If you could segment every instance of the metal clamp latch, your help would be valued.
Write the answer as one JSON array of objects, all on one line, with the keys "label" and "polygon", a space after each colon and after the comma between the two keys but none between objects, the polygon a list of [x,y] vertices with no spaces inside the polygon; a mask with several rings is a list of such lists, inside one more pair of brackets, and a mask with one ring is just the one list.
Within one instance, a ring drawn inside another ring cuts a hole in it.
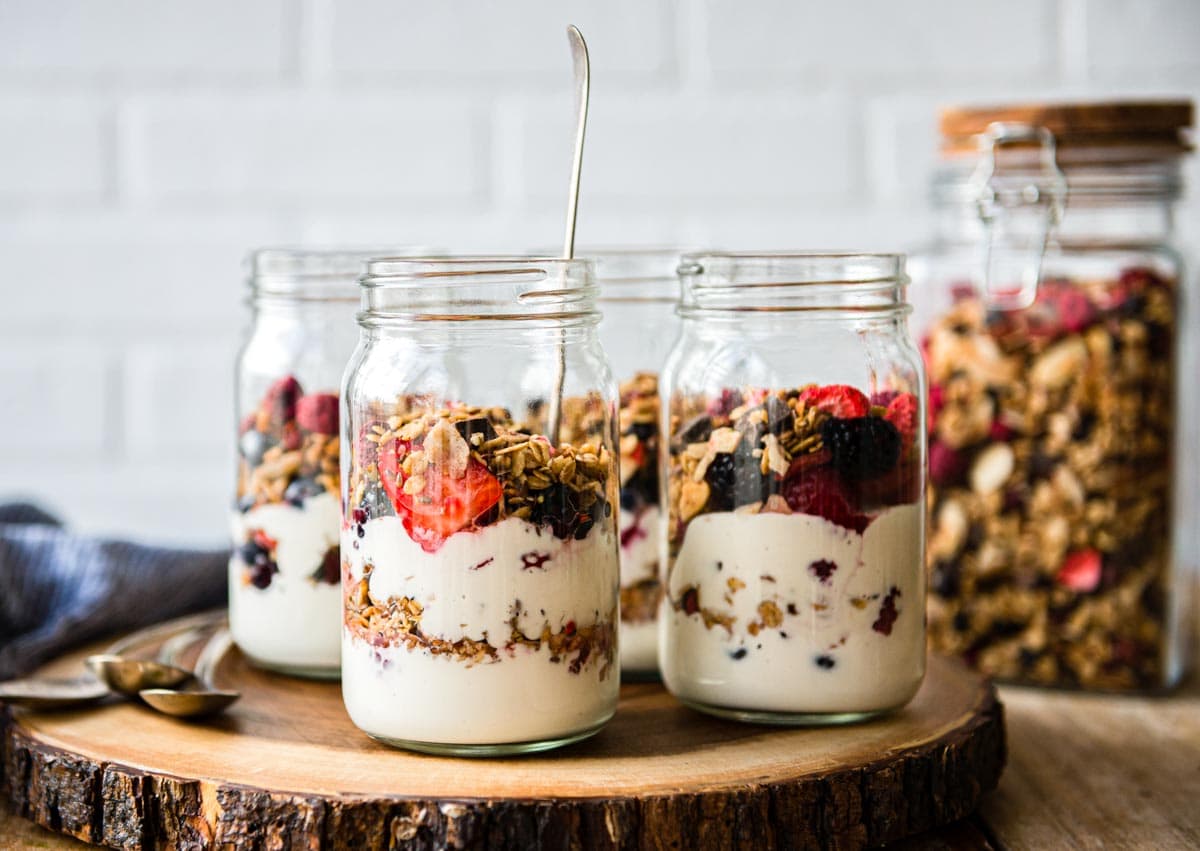
[{"label": "metal clamp latch", "polygon": [[[1024,309],[1035,302],[1045,249],[1050,236],[1062,219],[1068,192],[1066,178],[1058,165],[1055,136],[1047,128],[1022,123],[994,122],[979,137],[980,160],[971,178],[977,212],[985,231],[982,249],[982,295],[991,307],[1002,310]],[[1004,145],[1038,143],[1040,167],[1028,182],[1015,188],[997,189],[997,149]]]}]

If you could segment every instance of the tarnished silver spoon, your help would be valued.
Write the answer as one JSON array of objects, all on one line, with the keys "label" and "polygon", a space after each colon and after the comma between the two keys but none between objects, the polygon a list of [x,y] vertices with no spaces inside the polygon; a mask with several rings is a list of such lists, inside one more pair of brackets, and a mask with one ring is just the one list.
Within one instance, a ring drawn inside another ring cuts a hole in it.
[{"label": "tarnished silver spoon", "polygon": [[[0,682],[0,701],[10,705],[41,709],[58,709],[87,706],[103,699],[114,691],[107,683],[89,673],[78,677],[62,678],[31,677]],[[183,620],[151,626],[131,633],[108,647],[102,657],[118,657],[145,645],[154,643],[179,633],[183,634],[214,625],[224,616],[224,612],[209,612]]]},{"label": "tarnished silver spoon", "polygon": [[213,675],[218,665],[233,643],[228,629],[222,628],[215,632],[197,659],[192,686],[184,689],[162,688],[147,688],[138,692],[139,697],[157,711],[173,716],[186,718],[207,716],[221,712],[240,697],[240,692],[217,688],[213,681]]},{"label": "tarnished silver spoon", "polygon": [[[224,612],[206,612],[184,620],[158,626],[118,641],[104,653],[91,655],[84,661],[89,670],[112,691],[127,697],[136,697],[141,690],[149,688],[176,688],[192,678],[192,672],[173,664],[178,654],[196,641],[203,632],[212,628],[224,618]],[[163,639],[157,659],[141,659],[126,654],[139,645],[152,643]]]}]

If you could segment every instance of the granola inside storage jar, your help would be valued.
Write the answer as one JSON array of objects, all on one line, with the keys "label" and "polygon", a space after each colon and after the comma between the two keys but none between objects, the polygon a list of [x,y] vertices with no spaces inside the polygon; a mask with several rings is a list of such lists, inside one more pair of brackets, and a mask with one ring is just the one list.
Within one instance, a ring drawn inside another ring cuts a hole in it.
[{"label": "granola inside storage jar", "polygon": [[701,711],[739,720],[781,724],[817,724],[855,721],[902,706],[915,695],[924,674],[924,386],[920,355],[908,337],[903,256],[895,255],[785,254],[692,254],[682,259],[682,333],[664,369],[662,385],[669,416],[664,491],[669,512],[665,553],[665,603],[660,613],[660,660],[664,682],[673,694]]},{"label": "granola inside storage jar", "polygon": [[1180,451],[1179,384],[1182,346],[1183,267],[1170,242],[1172,207],[1183,191],[1180,167],[1187,151],[1193,108],[1185,102],[1056,105],[946,110],[942,115],[943,161],[934,185],[939,231],[932,247],[912,257],[913,299],[929,376],[929,625],[931,645],[1004,680],[1105,690],[1147,690],[1173,685],[1183,670],[1190,582],[1183,576],[1176,546],[1190,491],[1181,485],[1189,467]]},{"label": "granola inside storage jar", "polygon": [[372,260],[362,281],[361,339],[344,379],[342,580],[343,598],[342,694],[352,721],[368,734],[392,745],[437,753],[488,755],[539,751],[593,735],[615,712],[619,683],[617,648],[618,586],[616,388],[596,334],[595,288],[589,261],[523,257]]}]

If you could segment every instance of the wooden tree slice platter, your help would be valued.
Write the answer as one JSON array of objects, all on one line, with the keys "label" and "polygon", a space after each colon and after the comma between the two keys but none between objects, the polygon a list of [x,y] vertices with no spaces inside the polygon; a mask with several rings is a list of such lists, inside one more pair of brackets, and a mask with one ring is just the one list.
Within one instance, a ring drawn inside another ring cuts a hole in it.
[{"label": "wooden tree slice platter", "polygon": [[[203,723],[176,720],[131,703],[110,703],[95,709],[52,713],[12,709],[3,722],[3,782],[19,813],[51,829],[97,844],[123,848],[687,848],[855,848],[883,843],[962,818],[998,780],[1006,757],[1001,707],[990,684],[955,662],[932,657],[924,686],[908,708],[882,719],[847,727],[792,729],[734,724],[699,714],[678,704],[657,684],[625,685],[616,718],[593,739],[559,751],[517,758],[475,760],[427,756],[388,749],[357,731],[343,710],[338,684],[301,681],[254,670],[236,650],[225,659],[217,677],[219,685],[241,689],[244,697],[223,717]],[[59,659],[42,673],[62,675],[77,673],[86,650]]]}]

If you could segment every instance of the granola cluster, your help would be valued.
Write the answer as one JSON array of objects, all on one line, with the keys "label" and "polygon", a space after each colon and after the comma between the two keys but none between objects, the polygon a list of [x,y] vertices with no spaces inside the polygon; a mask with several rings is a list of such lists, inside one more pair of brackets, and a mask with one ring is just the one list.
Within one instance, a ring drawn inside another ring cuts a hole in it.
[{"label": "granola cluster", "polygon": [[677,553],[689,521],[705,512],[812,514],[861,533],[876,510],[918,500],[920,486],[919,407],[912,393],[883,392],[870,397],[847,385],[810,385],[789,390],[726,389],[718,399],[677,402],[669,452],[669,521],[671,554]]},{"label": "granola cluster", "polygon": [[459,405],[433,409],[402,406],[397,412],[367,424],[356,444],[354,471],[350,484],[349,517],[361,537],[364,523],[375,517],[399,514],[411,538],[431,553],[449,536],[461,530],[493,524],[511,516],[548,528],[558,539],[584,539],[595,524],[612,515],[610,488],[615,487],[614,458],[599,438],[575,444],[563,441],[555,448],[545,436],[517,426],[505,409]]},{"label": "granola cluster", "polygon": [[957,286],[953,306],[932,325],[924,345],[930,380],[929,519],[928,567],[930,574],[929,634],[933,648],[961,655],[980,669],[1006,680],[1107,689],[1151,688],[1163,684],[1170,539],[1176,284],[1145,269],[1130,269],[1114,280],[1044,280],[1035,304],[1022,312],[988,312],[972,286]]},{"label": "granola cluster", "polygon": [[[339,486],[338,398],[335,394],[319,393],[306,395],[295,377],[285,376],[272,384],[255,410],[245,416],[240,425],[238,447],[237,510],[247,516],[258,507],[275,504],[289,504],[299,508],[308,499],[322,493],[337,493]],[[261,589],[267,588],[278,571],[275,555],[276,542],[251,524],[247,524],[244,540],[237,542],[236,551],[244,565],[243,582]],[[339,580],[335,547],[315,566],[311,577],[314,582],[336,584]]]},{"label": "granola cluster", "polygon": [[[622,552],[638,538],[647,536],[645,515],[648,510],[659,506],[658,451],[658,425],[660,410],[657,374],[640,372],[620,386],[619,407],[620,503],[622,510],[632,516],[632,521],[621,529]],[[647,623],[654,620],[662,594],[656,562],[648,576],[635,577],[632,581],[623,581],[620,589],[621,621],[628,623]]]},{"label": "granola cluster", "polygon": [[529,637],[517,625],[524,612],[516,601],[509,622],[510,634],[495,642],[491,636],[475,639],[465,637],[453,640],[427,634],[420,628],[424,609],[420,602],[409,597],[377,599],[371,597],[369,589],[370,567],[362,579],[347,587],[345,594],[345,622],[347,629],[361,640],[377,648],[402,646],[411,651],[419,649],[470,665],[498,662],[522,646],[534,651],[547,647],[550,663],[565,665],[568,672],[576,674],[593,667],[598,669],[599,680],[604,680],[611,674],[615,657],[615,612],[610,612],[607,618],[592,625],[578,626],[571,620],[556,631],[546,621],[538,634]]}]

